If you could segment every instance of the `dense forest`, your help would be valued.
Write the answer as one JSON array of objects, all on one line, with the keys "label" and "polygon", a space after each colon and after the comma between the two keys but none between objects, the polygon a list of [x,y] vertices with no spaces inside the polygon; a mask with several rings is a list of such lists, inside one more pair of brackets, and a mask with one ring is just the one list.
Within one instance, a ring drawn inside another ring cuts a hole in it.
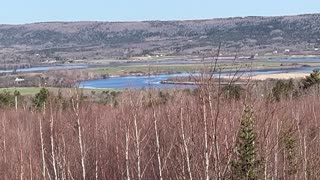
[{"label": "dense forest", "polygon": [[211,83],[210,79],[202,78],[200,86],[196,89],[126,90],[106,102],[97,102],[91,101],[82,95],[79,89],[70,97],[65,97],[60,94],[53,96],[44,88],[35,96],[28,100],[20,96],[18,92],[13,93],[6,92],[1,94],[0,127],[0,179],[7,179],[198,179],[318,179],[320,166],[319,111],[320,101],[319,90],[320,72],[315,70],[311,75],[300,81],[286,81],[268,82],[258,85],[249,81],[245,86],[229,85],[224,87]]}]

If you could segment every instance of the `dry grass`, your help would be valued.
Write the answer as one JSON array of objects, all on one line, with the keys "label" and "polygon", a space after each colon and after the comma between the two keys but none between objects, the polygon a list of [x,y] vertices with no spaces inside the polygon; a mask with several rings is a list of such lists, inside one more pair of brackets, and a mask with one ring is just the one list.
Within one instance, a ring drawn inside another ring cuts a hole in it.
[{"label": "dry grass", "polygon": [[[277,74],[269,74],[261,75],[257,75],[250,77],[254,80],[259,80],[276,79],[283,79],[281,80],[295,79],[300,78],[298,79],[304,78],[310,74],[308,73],[281,73]],[[246,78],[248,77],[244,77],[242,78]]]},{"label": "dry grass", "polygon": [[[275,74],[270,74],[252,75],[248,75],[235,76],[242,80],[248,80],[248,79],[260,81],[270,80],[274,79],[277,80],[281,80],[298,79],[302,79],[311,74],[309,73],[279,73]],[[230,76],[232,77],[226,76],[228,77],[223,77],[223,79],[233,79],[236,77]]]}]

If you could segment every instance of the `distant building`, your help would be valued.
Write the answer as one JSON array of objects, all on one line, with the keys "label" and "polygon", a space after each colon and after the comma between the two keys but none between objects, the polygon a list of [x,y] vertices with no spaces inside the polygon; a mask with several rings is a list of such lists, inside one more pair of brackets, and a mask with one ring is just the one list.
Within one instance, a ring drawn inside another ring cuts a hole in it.
[{"label": "distant building", "polygon": [[21,82],[25,81],[25,80],[21,78],[17,78],[16,77],[15,82]]},{"label": "distant building", "polygon": [[313,49],[316,51],[317,51],[320,49],[318,48]]},{"label": "distant building", "polygon": [[284,51],[285,53],[289,53],[290,51],[290,49],[285,49]]}]

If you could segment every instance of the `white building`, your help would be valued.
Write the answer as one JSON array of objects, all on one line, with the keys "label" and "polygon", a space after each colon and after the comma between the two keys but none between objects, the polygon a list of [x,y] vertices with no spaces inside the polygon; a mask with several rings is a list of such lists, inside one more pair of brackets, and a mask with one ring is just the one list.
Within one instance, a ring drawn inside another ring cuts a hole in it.
[{"label": "white building", "polygon": [[15,82],[23,82],[25,80],[21,78],[22,79],[19,78],[17,78],[16,77]]}]

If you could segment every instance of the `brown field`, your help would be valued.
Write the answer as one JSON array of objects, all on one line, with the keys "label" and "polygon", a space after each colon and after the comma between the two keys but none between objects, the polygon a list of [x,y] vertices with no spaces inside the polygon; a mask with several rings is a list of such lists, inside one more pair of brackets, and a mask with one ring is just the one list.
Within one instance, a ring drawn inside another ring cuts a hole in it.
[{"label": "brown field", "polygon": [[[262,80],[273,79],[277,79],[281,80],[280,79],[284,80],[293,79],[298,79],[296,78],[300,79],[304,78],[310,74],[311,73],[282,73],[278,74],[271,74],[261,75],[257,75],[250,77],[251,79],[256,80]],[[244,77],[242,78],[246,79],[249,77]]]}]

